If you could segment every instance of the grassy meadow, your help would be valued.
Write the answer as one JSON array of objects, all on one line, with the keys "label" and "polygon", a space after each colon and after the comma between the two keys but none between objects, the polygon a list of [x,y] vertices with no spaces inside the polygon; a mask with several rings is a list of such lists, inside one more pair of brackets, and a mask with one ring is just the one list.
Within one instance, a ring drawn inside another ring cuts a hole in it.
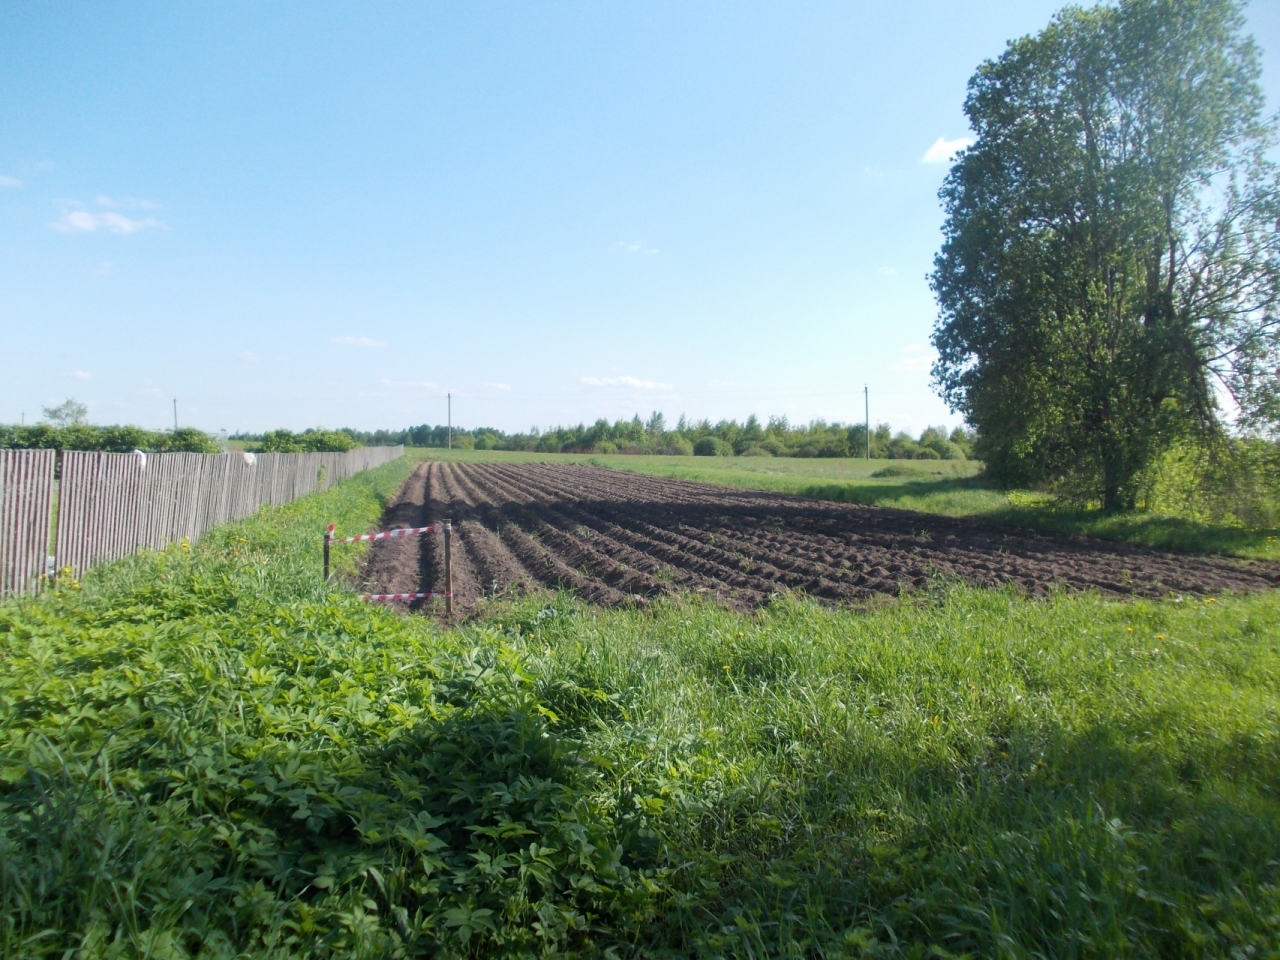
[{"label": "grassy meadow", "polygon": [[1251,528],[1225,523],[1213,523],[1159,510],[1117,515],[1069,506],[1050,496],[1026,491],[994,489],[978,476],[982,464],[974,461],[861,460],[853,459],[649,456],[637,455],[553,454],[417,448],[409,452],[416,457],[454,461],[590,463],[608,468],[735,487],[801,495],[836,501],[889,507],[952,516],[981,516],[991,521],[1070,535],[1084,535],[1137,543],[1162,549],[1280,561],[1280,530]]},{"label": "grassy meadow", "polygon": [[[1280,595],[1125,603],[1080,594],[1037,601],[940,582],[924,595],[841,612],[790,596],[751,616],[682,598],[641,610],[593,610],[566,596],[495,600],[480,620],[455,627],[366,605],[319,576],[319,533],[327,521],[347,530],[370,528],[413,464],[407,458],[184,545],[114,563],[42,597],[0,605],[0,957],[971,957],[1268,956],[1280,948]],[[338,569],[353,570],[362,545],[339,547]]]}]

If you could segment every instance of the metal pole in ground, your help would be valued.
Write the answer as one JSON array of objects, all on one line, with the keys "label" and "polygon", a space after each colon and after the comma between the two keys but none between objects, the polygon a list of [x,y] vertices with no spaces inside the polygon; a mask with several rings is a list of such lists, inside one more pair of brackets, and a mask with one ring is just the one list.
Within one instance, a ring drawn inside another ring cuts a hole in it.
[{"label": "metal pole in ground", "polygon": [[452,617],[452,599],[453,588],[451,565],[451,520],[445,519],[443,524],[444,536],[445,591],[446,609],[447,616]]},{"label": "metal pole in ground", "polygon": [[324,581],[327,582],[330,574],[330,547],[335,525],[330,523],[327,528],[324,538],[323,553],[323,567]]},{"label": "metal pole in ground", "polygon": [[871,438],[869,426],[869,388],[864,384],[865,418],[866,442],[866,458],[869,462],[871,458],[870,453],[871,446],[870,441]]}]

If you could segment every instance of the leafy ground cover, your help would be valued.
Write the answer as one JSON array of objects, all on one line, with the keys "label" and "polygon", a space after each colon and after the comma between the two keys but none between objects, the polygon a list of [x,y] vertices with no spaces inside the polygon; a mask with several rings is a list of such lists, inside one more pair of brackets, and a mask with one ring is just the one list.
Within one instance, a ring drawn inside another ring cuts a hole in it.
[{"label": "leafy ground cover", "polygon": [[0,956],[589,956],[1261,956],[1280,947],[1280,598],[1275,594],[1214,600],[1119,603],[1079,594],[1042,601],[939,583],[926,595],[845,611],[786,597],[749,616],[681,598],[640,610],[593,610],[564,595],[493,603],[485,619],[457,630],[365,605],[319,578],[318,532],[331,520],[347,531],[371,526],[411,465],[403,460],[172,550],[130,559],[39,599],[0,606]]},{"label": "leafy ground cover", "polygon": [[1049,495],[995,489],[978,475],[982,465],[974,461],[924,461],[829,459],[537,454],[493,451],[451,451],[425,448],[412,451],[415,456],[454,461],[587,463],[651,475],[808,496],[841,502],[883,506],[951,516],[982,516],[1003,524],[1138,543],[1161,549],[1262,559],[1280,559],[1280,530],[1210,522],[1174,512],[1146,511],[1118,515],[1069,506]]}]

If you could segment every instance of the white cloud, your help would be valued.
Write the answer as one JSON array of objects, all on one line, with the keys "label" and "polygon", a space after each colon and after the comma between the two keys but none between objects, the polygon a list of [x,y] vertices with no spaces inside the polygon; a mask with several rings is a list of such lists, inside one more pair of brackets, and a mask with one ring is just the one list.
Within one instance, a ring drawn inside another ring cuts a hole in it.
[{"label": "white cloud", "polygon": [[125,235],[148,229],[164,228],[165,224],[158,220],[151,218],[134,219],[115,212],[91,212],[83,210],[74,210],[65,213],[51,224],[52,228],[65,232],[93,232],[101,229],[112,233]]},{"label": "white cloud", "polygon": [[643,380],[630,376],[600,378],[596,377],[584,377],[580,379],[582,383],[589,386],[628,386],[639,389],[654,390],[672,390],[672,384]]},{"label": "white cloud", "polygon": [[711,386],[719,388],[737,388],[750,387],[751,385],[743,382],[728,380],[718,380],[714,379],[709,382]]},{"label": "white cloud", "polygon": [[343,336],[329,338],[329,342],[333,344],[366,348],[380,348],[388,346],[386,342],[363,336]]},{"label": "white cloud", "polygon": [[614,249],[625,253],[634,254],[655,255],[661,252],[656,248],[646,248],[642,240],[628,241],[623,241],[619,240],[613,246]]},{"label": "white cloud", "polygon": [[511,385],[504,383],[486,382],[481,384],[482,387],[500,391],[511,391]]},{"label": "white cloud", "polygon": [[102,261],[94,271],[97,276],[105,276],[111,273],[113,266],[112,261]]},{"label": "white cloud", "polygon": [[877,275],[888,277],[897,275],[897,271],[894,267],[882,266],[877,269]]},{"label": "white cloud", "polygon": [[8,176],[0,175],[0,187],[9,188],[14,188],[22,186],[22,180]]},{"label": "white cloud", "polygon": [[937,141],[929,148],[921,159],[921,163],[943,163],[949,161],[955,153],[970,146],[974,141],[967,137],[960,137],[949,141],[944,137],[939,137]]},{"label": "white cloud", "polygon": [[918,344],[913,344],[903,349],[904,358],[893,365],[893,370],[910,372],[915,371],[927,371],[931,368],[936,356],[933,351],[929,350]]},{"label": "white cloud", "polygon": [[76,379],[85,381],[92,380],[94,376],[89,372],[81,369],[77,369],[68,373],[66,376]]},{"label": "white cloud", "polygon": [[236,359],[243,361],[243,362],[254,363],[260,362],[263,358],[259,355],[252,351],[243,351],[236,354]]}]

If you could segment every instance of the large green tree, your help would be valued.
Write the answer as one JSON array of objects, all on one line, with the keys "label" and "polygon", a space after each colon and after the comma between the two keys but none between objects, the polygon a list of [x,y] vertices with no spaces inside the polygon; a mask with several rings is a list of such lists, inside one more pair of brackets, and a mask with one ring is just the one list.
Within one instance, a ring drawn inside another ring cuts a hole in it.
[{"label": "large green tree", "polygon": [[941,192],[946,211],[945,239],[931,279],[941,309],[933,340],[940,356],[933,373],[942,395],[980,431],[980,454],[996,477],[1010,483],[1055,483],[1114,509],[1132,507],[1140,472],[1181,436],[1219,437],[1227,425],[1272,432],[1280,425],[1280,181],[1267,158],[1276,123],[1264,113],[1258,50],[1243,29],[1242,5],[1234,0],[1124,0],[1113,6],[1064,9],[1041,34],[1012,42],[1000,58],[983,64],[971,80],[965,109],[977,140],[958,157]]}]

